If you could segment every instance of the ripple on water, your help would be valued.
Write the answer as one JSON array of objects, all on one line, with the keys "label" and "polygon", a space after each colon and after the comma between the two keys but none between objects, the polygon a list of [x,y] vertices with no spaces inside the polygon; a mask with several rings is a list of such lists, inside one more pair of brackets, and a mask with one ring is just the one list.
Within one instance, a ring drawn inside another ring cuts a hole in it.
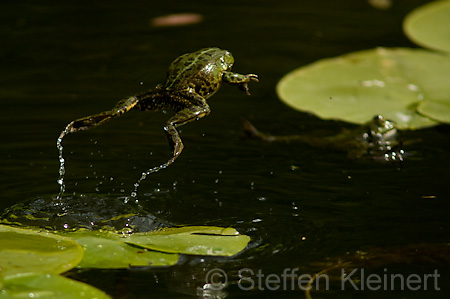
[{"label": "ripple on water", "polygon": [[106,196],[92,195],[89,194],[85,195],[78,195],[68,196],[61,199],[50,195],[30,199],[22,203],[17,204],[7,209],[0,217],[3,221],[16,224],[30,226],[36,226],[53,230],[71,230],[80,228],[84,228],[92,230],[102,229],[111,230],[118,230],[126,232],[131,232],[150,231],[163,227],[172,226],[170,223],[158,218],[152,214],[145,211],[142,207],[131,202],[127,203],[127,198],[123,196],[118,196],[110,195]]}]

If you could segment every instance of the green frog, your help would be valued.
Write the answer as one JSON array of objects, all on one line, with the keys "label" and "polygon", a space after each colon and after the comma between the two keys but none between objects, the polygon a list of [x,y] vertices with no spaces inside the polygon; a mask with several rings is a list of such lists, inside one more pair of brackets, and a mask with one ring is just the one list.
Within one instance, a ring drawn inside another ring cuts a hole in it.
[{"label": "green frog", "polygon": [[352,159],[367,158],[388,162],[403,161],[404,157],[404,152],[401,141],[399,140],[398,131],[394,123],[380,115],[376,115],[371,121],[354,129],[345,129],[339,134],[332,136],[321,137],[306,135],[275,136],[259,132],[249,121],[242,119],[243,126],[246,133],[249,137],[255,137],[268,142],[301,142],[317,148],[330,149],[347,153],[347,156]]},{"label": "green frog", "polygon": [[77,119],[69,123],[59,137],[58,142],[59,148],[63,137],[67,134],[89,129],[99,125],[113,118],[120,116],[134,108],[144,111],[155,111],[170,108],[175,111],[175,115],[166,122],[164,128],[172,153],[172,158],[160,168],[168,167],[180,155],[184,147],[177,128],[187,123],[207,116],[210,112],[210,108],[206,100],[217,92],[222,82],[238,85],[240,89],[249,95],[248,85],[249,81],[258,81],[257,75],[251,74],[246,75],[235,73],[230,71],[234,61],[232,54],[228,51],[212,47],[185,54],[174,60],[169,67],[166,80],[164,84],[157,85],[155,89],[121,100],[110,110],[93,115]]}]

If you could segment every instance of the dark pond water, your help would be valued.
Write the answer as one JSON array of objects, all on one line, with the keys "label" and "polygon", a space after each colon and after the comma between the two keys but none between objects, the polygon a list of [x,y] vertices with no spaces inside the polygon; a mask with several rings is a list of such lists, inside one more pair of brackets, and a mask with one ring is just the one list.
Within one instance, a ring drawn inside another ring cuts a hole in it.
[{"label": "dark pond water", "polygon": [[[233,69],[238,72],[259,74],[260,82],[250,85],[252,95],[248,96],[231,86],[224,86],[209,102],[212,112],[208,117],[181,128],[185,149],[175,164],[143,181],[139,189],[139,205],[164,220],[178,224],[232,226],[252,237],[251,245],[244,253],[232,258],[183,258],[179,265],[166,269],[137,269],[125,271],[71,271],[68,276],[97,286],[116,298],[173,298],[197,294],[205,282],[206,273],[215,266],[235,275],[242,269],[280,276],[285,269],[298,268],[310,273],[324,269],[308,267],[358,250],[375,251],[379,248],[403,248],[423,243],[431,245],[449,242],[450,232],[449,202],[450,156],[450,128],[445,126],[405,133],[405,139],[422,140],[406,148],[409,155],[403,165],[389,165],[366,161],[351,161],[341,153],[318,150],[301,144],[268,144],[244,138],[239,116],[249,119],[263,131],[278,134],[330,134],[350,125],[321,119],[289,109],[276,98],[275,85],[286,72],[320,59],[378,46],[413,46],[401,32],[402,19],[411,9],[429,1],[409,0],[395,1],[390,10],[377,10],[362,0],[324,1],[109,1],[13,1],[0,3],[1,69],[0,87],[2,140],[0,147],[1,191],[0,212],[18,203],[57,196],[58,161],[56,138],[69,121],[108,109],[123,97],[146,90],[163,81],[169,63],[180,54],[211,46],[225,48],[233,53],[236,61]],[[141,172],[166,160],[170,155],[162,127],[168,114],[133,112],[90,131],[67,136],[64,142],[66,165],[66,196],[86,196],[94,199],[129,196]],[[359,298],[449,298],[449,260],[416,264],[413,259],[393,266],[391,261],[381,259],[380,263],[392,273],[415,273],[423,275],[438,269],[440,291],[336,291],[312,293],[312,297]],[[226,290],[231,298],[260,296],[303,297],[303,291],[281,286],[274,292],[254,277],[257,290],[244,291],[235,284]],[[158,16],[184,12],[202,14],[203,22],[194,25],[175,27],[153,27],[150,20]]]}]

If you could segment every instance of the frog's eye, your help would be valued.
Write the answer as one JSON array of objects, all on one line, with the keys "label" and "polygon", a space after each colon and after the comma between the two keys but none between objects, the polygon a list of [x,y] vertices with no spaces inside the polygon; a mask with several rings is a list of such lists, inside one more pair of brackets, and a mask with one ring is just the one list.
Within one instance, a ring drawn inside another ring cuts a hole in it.
[{"label": "frog's eye", "polygon": [[234,62],[234,59],[231,53],[227,51],[226,50],[224,54],[221,58],[222,63],[229,69],[230,68],[231,68]]}]

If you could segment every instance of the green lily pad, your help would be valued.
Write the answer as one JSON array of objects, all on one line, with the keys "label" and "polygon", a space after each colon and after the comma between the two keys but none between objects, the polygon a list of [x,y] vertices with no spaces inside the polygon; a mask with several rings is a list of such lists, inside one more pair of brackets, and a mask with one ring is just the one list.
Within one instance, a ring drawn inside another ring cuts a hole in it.
[{"label": "green lily pad", "polygon": [[88,298],[106,299],[111,297],[99,290],[91,286],[59,275],[36,273],[23,273],[13,275],[5,276],[3,282],[3,287],[0,291],[0,299],[7,298],[15,299],[18,298],[39,298],[54,299],[65,298],[69,299]]},{"label": "green lily pad", "polygon": [[447,52],[450,52],[450,1],[435,1],[422,6],[421,6],[410,13],[405,19],[403,25],[403,29],[406,35],[414,42],[419,45],[424,47]]},{"label": "green lily pad", "polygon": [[198,226],[192,227],[168,228],[156,231],[126,235],[108,232],[81,230],[74,232],[63,233],[64,235],[75,240],[84,248],[85,252],[83,259],[77,267],[82,268],[95,268],[112,269],[127,268],[131,266],[168,266],[176,264],[180,254],[223,256],[231,256],[243,250],[251,239],[247,236],[239,234],[235,229],[229,228]]},{"label": "green lily pad", "polygon": [[450,101],[425,101],[421,103],[420,103],[417,109],[421,114],[427,115],[431,118],[435,119],[434,120],[446,123],[450,123]]},{"label": "green lily pad", "polygon": [[63,234],[77,241],[84,248],[85,252],[83,259],[78,266],[80,268],[91,268],[114,269],[128,268],[134,266],[167,266],[176,264],[179,258],[178,254],[153,251],[149,251],[144,249],[131,246],[125,243],[128,238],[123,237],[122,235],[109,232],[105,232],[82,230]]},{"label": "green lily pad", "polygon": [[[448,74],[450,74],[450,57],[419,49],[397,48],[392,49],[378,48],[348,54],[335,58],[324,59],[304,67],[295,70],[283,77],[277,85],[277,92],[281,100],[288,105],[298,110],[312,113],[324,119],[336,119],[358,124],[363,124],[371,120],[374,115],[382,115],[387,119],[393,120],[399,129],[414,129],[432,126],[438,124],[434,119],[442,121],[441,114],[450,114],[448,107],[437,115],[434,109],[425,109],[432,103],[450,103],[450,84],[448,84]],[[420,106],[420,113],[415,109]],[[422,103],[428,103],[423,108]],[[445,108],[449,105],[441,105]]]},{"label": "green lily pad", "polygon": [[80,262],[83,256],[83,249],[74,241],[64,237],[41,231],[11,227],[4,225],[0,225],[0,275],[8,275],[29,272],[60,273],[70,270]]},{"label": "green lily pad", "polygon": [[133,234],[125,241],[128,243],[154,250],[195,255],[226,256],[232,256],[238,253],[244,249],[250,241],[250,237],[244,235],[240,235],[235,229],[231,228],[212,227],[194,226],[195,227],[167,228],[156,232],[140,233]]}]

